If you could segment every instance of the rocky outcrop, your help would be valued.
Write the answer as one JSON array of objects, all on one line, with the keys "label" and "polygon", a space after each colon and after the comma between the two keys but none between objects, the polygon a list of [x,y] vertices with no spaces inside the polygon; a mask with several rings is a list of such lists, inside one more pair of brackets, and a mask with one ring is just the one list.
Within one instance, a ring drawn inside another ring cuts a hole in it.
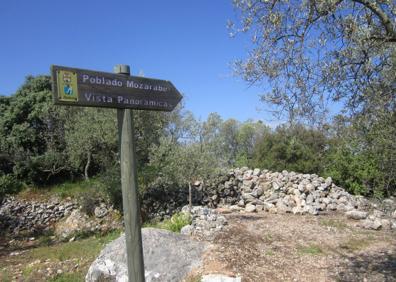
[{"label": "rocky outcrop", "polygon": [[[184,235],[178,234],[163,230],[151,228],[143,228],[142,233],[145,273],[145,278],[147,282],[154,281],[159,281],[163,282],[172,281],[180,281],[195,268],[200,266],[202,262],[202,255],[207,247],[207,243],[195,241]],[[123,235],[107,245],[90,267],[86,276],[86,282],[103,281],[128,281],[127,274],[125,236]]]},{"label": "rocky outcrop", "polygon": [[109,231],[122,228],[121,216],[119,215],[118,211],[116,211],[111,208],[107,208],[101,204],[100,208],[101,212],[93,217],[90,217],[78,209],[72,211],[70,215],[66,217],[55,225],[55,235],[61,240],[72,239],[76,237],[89,235],[95,233],[105,233]]}]

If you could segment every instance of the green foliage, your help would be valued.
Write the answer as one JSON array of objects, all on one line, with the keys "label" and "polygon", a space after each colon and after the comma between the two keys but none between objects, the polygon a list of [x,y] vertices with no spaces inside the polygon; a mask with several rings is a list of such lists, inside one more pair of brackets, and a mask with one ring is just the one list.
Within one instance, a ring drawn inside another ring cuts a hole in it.
[{"label": "green foliage", "polygon": [[321,173],[323,168],[322,165],[323,157],[325,153],[326,143],[326,139],[323,133],[318,130],[310,129],[300,125],[288,126],[284,125],[279,127],[273,132],[269,132],[265,134],[256,147],[253,163],[257,167],[278,171],[286,170],[305,173]]},{"label": "green foliage", "polygon": [[396,146],[394,141],[396,134],[396,113],[385,109],[378,109],[373,112],[351,118],[339,117],[337,118],[333,127],[338,129],[330,141],[329,151],[327,157],[325,173],[330,176],[341,186],[353,193],[379,197],[379,198],[389,196],[396,192],[396,161],[394,157],[396,153]]},{"label": "green foliage", "polygon": [[331,176],[335,182],[353,194],[368,195],[375,189],[375,182],[379,175],[378,167],[377,169],[374,159],[367,155],[361,154],[353,154],[351,151],[341,148],[328,156],[329,165],[326,170],[326,176]]},{"label": "green foliage", "polygon": [[175,213],[172,217],[161,222],[154,221],[150,222],[146,222],[143,227],[150,227],[163,229],[171,231],[176,233],[180,233],[180,230],[185,226],[191,224],[192,220],[191,215],[187,213],[179,212],[180,213]]},{"label": "green foliage", "polygon": [[[293,120],[303,119],[318,123],[325,121],[330,101],[341,102],[345,110],[355,113],[366,109],[372,99],[381,99],[384,104],[395,103],[395,48],[396,36],[395,15],[396,1],[363,0],[338,1],[321,0],[303,1],[272,1],[250,0],[234,0],[233,3],[240,17],[239,23],[228,22],[232,37],[238,33],[246,33],[252,40],[252,48],[244,59],[235,63],[235,72],[250,84],[267,85],[262,100],[275,107],[275,110]],[[367,95],[366,89],[374,89],[374,92]]]},{"label": "green foliage", "polygon": [[97,172],[104,169],[116,159],[118,150],[116,114],[115,110],[91,108],[82,108],[75,111],[71,118],[65,121],[65,141],[67,154],[71,164],[75,170],[83,171],[85,179],[89,178],[90,172],[93,172],[92,166]]},{"label": "green foliage", "polygon": [[[228,167],[254,166],[279,171],[286,170],[330,176],[341,186],[353,193],[381,197],[392,195],[396,192],[396,142],[396,117],[394,100],[385,100],[377,94],[391,90],[379,82],[376,89],[367,88],[361,98],[366,100],[351,117],[339,117],[326,128],[313,128],[297,124],[280,126],[272,131],[261,122],[246,121],[242,122],[233,119],[223,120],[217,113],[211,113],[205,121],[198,120],[189,112],[183,111],[181,107],[170,113],[137,111],[134,115],[140,194],[152,186],[185,187],[191,182],[210,178]],[[49,186],[64,198],[78,191],[81,196],[86,189],[84,205],[90,214],[95,199],[89,196],[92,182],[74,182],[84,176],[86,180],[93,177],[95,189],[117,208],[122,209],[122,197],[120,179],[116,112],[112,110],[53,106],[50,79],[46,76],[29,77],[12,97],[0,97],[0,200],[4,195],[17,192],[21,188],[20,181],[38,187]],[[394,80],[395,73],[391,67],[381,74],[389,81]],[[66,181],[65,186],[52,185]]]},{"label": "green foliage", "polygon": [[143,223],[143,227],[149,227],[163,229],[171,231],[176,233],[180,233],[180,232],[183,227],[192,223],[192,219],[190,214],[182,212],[178,212],[178,213],[173,214],[171,218],[166,219],[161,222],[154,220],[147,222]]},{"label": "green foliage", "polygon": [[17,193],[21,190],[22,186],[20,182],[18,180],[17,181],[13,175],[0,175],[0,203],[1,203],[5,195],[8,195]]},{"label": "green foliage", "polygon": [[111,167],[103,173],[102,174],[99,179],[102,184],[102,190],[111,204],[117,209],[121,211],[122,211],[122,207],[123,203],[122,198],[122,191],[121,186],[120,171],[119,166],[115,166]]},{"label": "green foliage", "polygon": [[51,95],[51,86],[49,77],[45,76],[39,76],[37,77],[28,77],[25,82],[15,95],[9,98],[6,102],[0,101],[2,107],[4,111],[0,117],[0,149],[3,154],[9,158],[14,167],[14,172],[18,179],[22,179],[27,182],[36,183],[44,183],[49,181],[53,177],[69,170],[63,161],[65,158],[63,154],[64,149],[63,134],[63,128],[65,111],[60,108],[53,105]]},{"label": "green foliage", "polygon": [[175,214],[170,218],[171,219],[165,220],[162,224],[162,226],[163,228],[173,232],[180,233],[181,229],[185,226],[191,224],[192,220],[191,216],[187,213],[180,212]]}]

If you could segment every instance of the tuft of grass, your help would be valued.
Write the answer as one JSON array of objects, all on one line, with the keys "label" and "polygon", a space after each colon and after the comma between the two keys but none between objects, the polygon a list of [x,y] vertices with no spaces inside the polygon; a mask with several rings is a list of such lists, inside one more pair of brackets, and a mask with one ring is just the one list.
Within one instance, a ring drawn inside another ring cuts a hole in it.
[{"label": "tuft of grass", "polygon": [[273,235],[272,235],[268,233],[264,235],[264,239],[267,243],[271,243],[275,240],[274,239]]},{"label": "tuft of grass", "polygon": [[176,233],[180,233],[180,231],[183,227],[192,223],[191,215],[186,213],[180,212],[179,213],[175,213],[170,219],[165,219],[164,221],[160,222],[159,222],[155,220],[147,222],[143,224],[143,227],[150,227],[168,230]]},{"label": "tuft of grass", "polygon": [[265,253],[265,255],[269,256],[273,256],[274,254],[275,253],[271,250],[267,250]]},{"label": "tuft of grass", "polygon": [[370,238],[368,239],[360,239],[352,238],[340,244],[339,247],[342,249],[350,251],[356,251],[361,250],[365,248],[369,245],[370,245],[370,241],[369,243]]},{"label": "tuft of grass", "polygon": [[323,254],[323,251],[319,246],[315,245],[310,245],[308,246],[301,246],[297,248],[297,251],[301,254],[314,255],[318,255]]},{"label": "tuft of grass", "polygon": [[0,272],[0,281],[6,282],[10,282],[11,280],[11,276],[8,271],[7,269],[2,269]]},{"label": "tuft of grass", "polygon": [[175,214],[170,218],[171,219],[165,220],[160,224],[162,228],[173,232],[180,233],[181,229],[185,226],[191,224],[192,220],[190,214],[180,212]]},{"label": "tuft of grass", "polygon": [[22,274],[24,278],[24,279],[28,279],[30,276],[33,270],[33,267],[31,266],[27,266],[23,269]]},{"label": "tuft of grass", "polygon": [[329,227],[333,227],[340,230],[344,230],[348,228],[348,225],[344,222],[340,220],[330,219],[323,219],[319,221],[319,223],[320,225]]},{"label": "tuft of grass", "polygon": [[71,282],[84,281],[85,276],[84,273],[81,273],[78,272],[74,273],[66,273],[58,275],[47,281],[52,282]]}]

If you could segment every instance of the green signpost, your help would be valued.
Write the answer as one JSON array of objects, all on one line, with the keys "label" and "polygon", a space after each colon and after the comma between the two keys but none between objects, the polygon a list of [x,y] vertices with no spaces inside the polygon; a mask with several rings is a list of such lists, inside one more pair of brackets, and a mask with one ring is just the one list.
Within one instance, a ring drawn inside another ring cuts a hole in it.
[{"label": "green signpost", "polygon": [[56,66],[51,67],[54,103],[60,105],[117,108],[119,139],[122,193],[123,201],[126,245],[127,253],[128,278],[130,282],[141,282],[145,280],[144,269],[143,251],[140,221],[140,210],[138,197],[137,176],[137,162],[135,154],[135,145],[133,115],[132,109],[164,111],[172,111],[183,97],[170,81],[130,76],[130,68],[126,65],[116,65],[113,73],[100,72],[66,67]]}]

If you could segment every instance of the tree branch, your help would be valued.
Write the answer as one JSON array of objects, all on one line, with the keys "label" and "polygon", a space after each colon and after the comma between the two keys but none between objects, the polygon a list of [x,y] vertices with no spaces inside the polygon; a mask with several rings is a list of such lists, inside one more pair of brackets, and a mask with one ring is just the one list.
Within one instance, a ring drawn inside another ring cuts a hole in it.
[{"label": "tree branch", "polygon": [[378,4],[369,0],[351,0],[358,3],[359,3],[363,5],[375,14],[380,20],[382,24],[385,28],[387,34],[390,38],[391,42],[393,42],[393,40],[396,40],[396,31],[391,21],[388,16],[380,7]]}]

